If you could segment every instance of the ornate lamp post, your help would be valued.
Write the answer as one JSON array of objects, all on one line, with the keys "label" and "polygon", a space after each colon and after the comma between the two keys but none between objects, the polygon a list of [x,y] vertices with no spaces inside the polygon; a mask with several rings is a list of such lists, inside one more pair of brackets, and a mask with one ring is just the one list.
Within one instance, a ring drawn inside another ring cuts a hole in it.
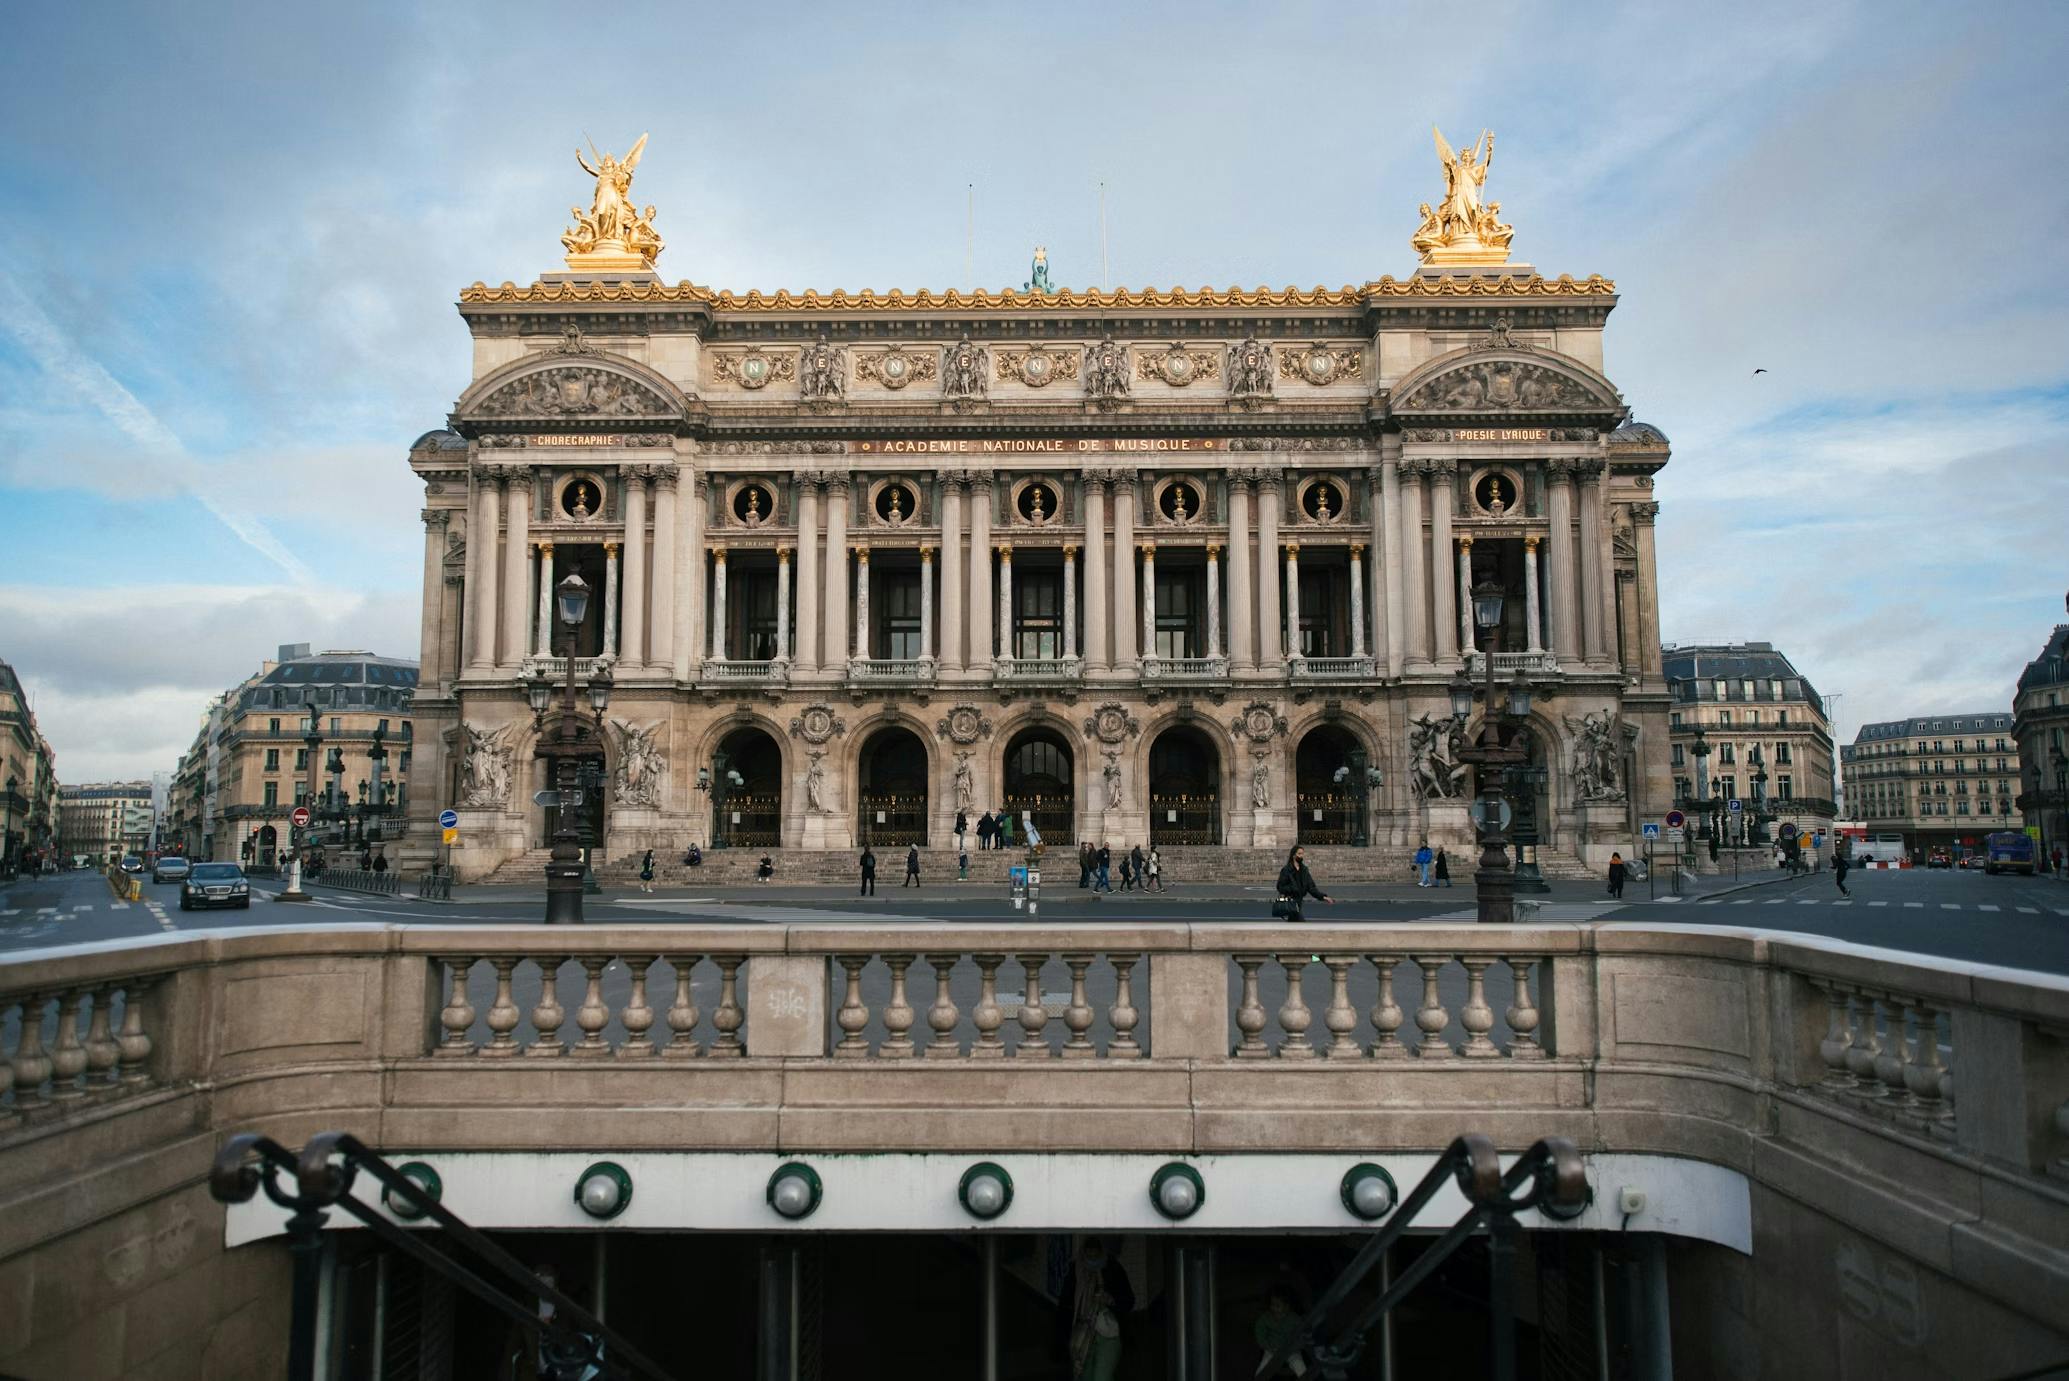
[{"label": "ornate lamp post", "polygon": [[2069,755],[2065,755],[2060,746],[2051,749],[2056,789],[2054,799],[2057,810],[2057,822],[2056,839],[2059,847],[2069,834],[2069,811]]},{"label": "ornate lamp post", "polygon": [[[1480,795],[1475,811],[1482,851],[1475,877],[1479,923],[1513,923],[1515,883],[1506,853],[1509,806],[1502,791],[1505,770],[1527,759],[1520,743],[1502,744],[1502,725],[1519,725],[1529,714],[1531,692],[1520,668],[1507,689],[1505,702],[1497,697],[1493,670],[1500,650],[1503,595],[1500,586],[1489,580],[1474,588],[1472,596],[1474,623],[1486,636],[1484,702],[1481,731],[1477,743],[1460,751],[1460,759],[1478,768]],[[1462,719],[1470,715],[1475,698],[1471,678],[1462,670],[1450,688],[1453,713]]]},{"label": "ornate lamp post", "polygon": [[[565,669],[555,733],[540,736],[536,756],[545,759],[557,796],[551,858],[547,864],[547,924],[581,924],[585,873],[576,808],[583,798],[577,780],[579,762],[594,755],[611,685],[607,670],[598,669],[587,686],[593,714],[591,721],[578,714],[575,699],[576,634],[587,613],[590,591],[578,575],[571,574],[555,588],[556,615],[565,635]],[[541,722],[551,700],[551,685],[541,676],[527,688],[536,724]]]},{"label": "ornate lamp post", "polygon": [[1753,776],[1756,838],[1754,842],[1766,842],[1763,838],[1767,821],[1765,789],[1768,779],[1761,747],[1755,744],[1750,751],[1749,760],[1755,769]]},{"label": "ornate lamp post", "polygon": [[14,850],[12,824],[13,802],[19,779],[10,775],[5,782],[6,813],[4,826],[0,826],[0,872],[12,877],[14,867]]}]

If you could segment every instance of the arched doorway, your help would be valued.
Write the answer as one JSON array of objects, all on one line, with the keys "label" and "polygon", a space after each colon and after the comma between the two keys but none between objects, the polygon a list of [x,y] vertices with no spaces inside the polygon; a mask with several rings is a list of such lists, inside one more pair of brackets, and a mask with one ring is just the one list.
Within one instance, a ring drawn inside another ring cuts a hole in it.
[{"label": "arched doorway", "polygon": [[779,747],[771,735],[758,727],[742,727],[727,734],[713,755],[710,771],[710,789],[713,813],[711,837],[712,847],[773,848],[781,844],[783,758]]},{"label": "arched doorway", "polygon": [[1148,784],[1151,842],[1160,845],[1210,845],[1222,843],[1221,768],[1219,752],[1212,740],[1198,728],[1182,725],[1165,730],[1151,746],[1148,762]]},{"label": "arched doorway", "polygon": [[859,760],[857,803],[857,840],[861,844],[902,846],[928,843],[929,756],[923,742],[908,728],[893,725],[879,729],[863,743]]},{"label": "arched doorway", "polygon": [[1354,735],[1339,725],[1322,724],[1303,736],[1295,752],[1296,840],[1303,845],[1366,845],[1369,841],[1364,806],[1370,795],[1365,784],[1370,759]]},{"label": "arched doorway", "polygon": [[1024,816],[1031,818],[1047,846],[1076,842],[1074,811],[1074,756],[1066,738],[1053,728],[1042,726],[1025,729],[1007,742],[1003,762],[1004,803],[1017,830]]}]

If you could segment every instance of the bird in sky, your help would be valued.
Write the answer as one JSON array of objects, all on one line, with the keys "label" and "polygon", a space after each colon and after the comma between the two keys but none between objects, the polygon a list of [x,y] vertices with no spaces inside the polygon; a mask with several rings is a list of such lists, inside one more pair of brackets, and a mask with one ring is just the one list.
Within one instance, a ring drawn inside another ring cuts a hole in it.
[{"label": "bird in sky", "polygon": [[1753,372],[1754,375],[1767,374],[1768,370],[1764,368],[1756,368]]}]

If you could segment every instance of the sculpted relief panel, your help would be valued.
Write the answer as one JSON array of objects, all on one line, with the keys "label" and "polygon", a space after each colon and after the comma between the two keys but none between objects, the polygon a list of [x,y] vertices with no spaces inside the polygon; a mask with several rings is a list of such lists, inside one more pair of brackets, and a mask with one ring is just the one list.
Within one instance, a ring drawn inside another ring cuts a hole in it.
[{"label": "sculpted relief panel", "polygon": [[663,396],[635,380],[607,369],[585,366],[557,366],[534,372],[504,385],[474,407],[476,414],[491,417],[669,417],[676,411]]},{"label": "sculpted relief panel", "polygon": [[1492,409],[1592,409],[1617,406],[1577,379],[1544,366],[1521,361],[1485,360],[1460,366],[1422,384],[1397,404],[1403,410],[1476,411]]}]

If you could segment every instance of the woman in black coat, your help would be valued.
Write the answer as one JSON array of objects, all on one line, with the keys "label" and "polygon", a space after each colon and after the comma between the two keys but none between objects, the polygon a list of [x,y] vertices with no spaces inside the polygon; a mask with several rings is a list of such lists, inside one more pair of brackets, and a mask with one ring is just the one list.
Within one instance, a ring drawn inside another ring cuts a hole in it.
[{"label": "woman in black coat", "polygon": [[1296,844],[1289,853],[1288,858],[1277,879],[1276,888],[1278,897],[1292,903],[1293,913],[1288,919],[1296,922],[1305,920],[1300,906],[1304,898],[1311,897],[1316,900],[1333,904],[1332,900],[1317,885],[1304,860],[1304,850]]}]

